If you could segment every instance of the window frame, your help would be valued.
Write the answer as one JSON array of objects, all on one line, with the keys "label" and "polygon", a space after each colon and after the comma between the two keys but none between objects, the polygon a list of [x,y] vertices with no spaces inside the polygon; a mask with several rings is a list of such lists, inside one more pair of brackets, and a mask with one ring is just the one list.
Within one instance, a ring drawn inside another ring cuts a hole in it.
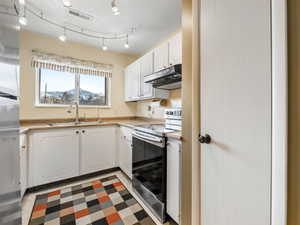
[{"label": "window frame", "polygon": [[[106,76],[105,82],[105,86],[106,104],[104,105],[80,105],[79,91],[80,83],[80,74],[78,73],[74,73],[75,77],[75,87],[76,93],[74,102],[78,103],[79,108],[111,108],[111,78],[107,77]],[[36,70],[35,68],[36,79],[35,84],[35,102],[34,106],[44,108],[42,107],[51,108],[61,108],[70,107],[70,104],[46,104],[40,103],[40,82],[41,68],[37,68]]]}]

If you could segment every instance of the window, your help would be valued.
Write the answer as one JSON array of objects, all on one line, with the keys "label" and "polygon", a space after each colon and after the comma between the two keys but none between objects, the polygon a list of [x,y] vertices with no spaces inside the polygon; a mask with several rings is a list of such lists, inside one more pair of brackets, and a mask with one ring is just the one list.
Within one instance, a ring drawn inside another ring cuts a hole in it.
[{"label": "window", "polygon": [[107,78],[102,76],[86,75],[76,74],[67,72],[63,72],[45,69],[38,69],[39,87],[39,96],[38,100],[39,105],[69,105],[76,102],[83,106],[108,106],[107,93]]}]

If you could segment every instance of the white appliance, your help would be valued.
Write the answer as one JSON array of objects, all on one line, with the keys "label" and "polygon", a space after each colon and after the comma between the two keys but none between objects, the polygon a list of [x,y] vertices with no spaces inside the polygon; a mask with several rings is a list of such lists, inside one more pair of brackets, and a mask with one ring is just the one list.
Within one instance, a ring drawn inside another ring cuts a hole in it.
[{"label": "white appliance", "polygon": [[10,64],[0,62],[0,180],[0,225],[21,225],[21,203],[20,180],[20,164],[19,141],[19,103],[17,95],[18,95],[18,65]]},{"label": "white appliance", "polygon": [[170,108],[165,110],[165,128],[168,129],[177,131],[181,131],[182,129],[182,109],[180,108]]}]

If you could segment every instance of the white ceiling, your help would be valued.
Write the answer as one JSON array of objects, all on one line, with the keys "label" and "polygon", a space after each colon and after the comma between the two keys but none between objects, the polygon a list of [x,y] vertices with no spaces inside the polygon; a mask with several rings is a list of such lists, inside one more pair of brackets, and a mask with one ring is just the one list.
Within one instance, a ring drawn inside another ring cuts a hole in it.
[{"label": "white ceiling", "polygon": [[[121,14],[117,16],[112,15],[111,8],[111,0],[72,0],[72,7],[85,13],[90,15],[94,18],[89,21],[68,14],[67,9],[63,7],[62,0],[27,0],[30,4],[42,10],[45,17],[54,20],[62,25],[71,26],[78,26],[104,34],[119,33],[126,33],[132,28],[136,28],[136,31],[129,36],[130,49],[124,49],[124,40],[107,40],[106,44],[109,48],[109,50],[124,53],[135,55],[139,55],[144,53],[158,43],[166,38],[181,27],[181,0],[117,0],[117,4],[120,10]],[[35,32],[51,35],[56,37],[63,33],[62,29],[56,27],[48,24],[35,17],[27,12],[28,24],[25,29]],[[95,39],[68,32],[67,34],[68,40],[87,44],[100,47],[102,41]],[[11,4],[11,0],[1,0],[1,4]],[[6,21],[6,16],[0,15],[0,21]]]}]

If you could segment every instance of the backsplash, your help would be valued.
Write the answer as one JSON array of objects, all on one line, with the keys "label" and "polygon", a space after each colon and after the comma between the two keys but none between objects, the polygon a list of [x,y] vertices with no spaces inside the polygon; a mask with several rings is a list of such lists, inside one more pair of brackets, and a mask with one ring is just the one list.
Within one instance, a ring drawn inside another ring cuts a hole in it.
[{"label": "backsplash", "polygon": [[153,101],[149,100],[143,101],[137,103],[137,116],[140,117],[144,117],[158,119],[164,119],[164,112],[166,108],[174,108],[181,107],[181,89],[178,89],[170,91],[170,97],[168,100],[158,101]]}]

